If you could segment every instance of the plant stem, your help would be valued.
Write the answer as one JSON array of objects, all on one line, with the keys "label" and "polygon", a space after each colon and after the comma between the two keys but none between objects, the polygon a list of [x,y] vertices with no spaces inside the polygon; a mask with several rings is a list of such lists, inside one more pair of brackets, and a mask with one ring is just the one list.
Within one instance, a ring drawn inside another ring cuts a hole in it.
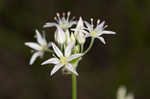
[{"label": "plant stem", "polygon": [[84,48],[84,44],[81,44],[81,54],[83,52]]},{"label": "plant stem", "polygon": [[75,74],[72,74],[72,99],[77,99],[77,79]]},{"label": "plant stem", "polygon": [[94,36],[91,40],[89,47],[88,47],[84,53],[85,54],[90,50],[94,42],[94,38],[95,40]]}]

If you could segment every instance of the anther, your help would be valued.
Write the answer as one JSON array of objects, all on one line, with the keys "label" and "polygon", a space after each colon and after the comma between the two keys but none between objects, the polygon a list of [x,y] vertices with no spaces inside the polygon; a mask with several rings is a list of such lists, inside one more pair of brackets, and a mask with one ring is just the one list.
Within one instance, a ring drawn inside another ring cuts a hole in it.
[{"label": "anther", "polygon": [[57,11],[56,15],[59,17],[60,17],[60,15]]},{"label": "anther", "polygon": [[97,20],[97,26],[100,22],[100,19]]},{"label": "anther", "polygon": [[69,10],[67,13],[67,16],[70,16],[71,12]]},{"label": "anther", "polygon": [[64,18],[66,14],[66,13],[64,11],[62,14]]}]

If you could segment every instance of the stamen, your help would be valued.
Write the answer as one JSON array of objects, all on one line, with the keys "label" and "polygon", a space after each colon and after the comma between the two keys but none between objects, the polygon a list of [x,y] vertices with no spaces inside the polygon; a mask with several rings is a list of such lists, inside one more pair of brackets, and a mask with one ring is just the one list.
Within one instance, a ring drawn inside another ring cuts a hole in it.
[{"label": "stamen", "polygon": [[97,20],[97,26],[100,22],[100,19]]},{"label": "stamen", "polygon": [[56,13],[57,17],[60,17],[60,14],[58,12]]},{"label": "stamen", "polygon": [[94,26],[93,23],[93,18],[91,18],[91,22],[92,28]]},{"label": "stamen", "polygon": [[67,16],[67,21],[68,21],[71,13],[72,12],[68,11]]},{"label": "stamen", "polygon": [[57,12],[56,14],[58,18],[58,21],[61,21],[60,16],[61,15]]},{"label": "stamen", "polygon": [[72,12],[68,11],[67,16],[69,17],[71,13]]},{"label": "stamen", "polygon": [[66,14],[66,13],[64,11],[62,14],[64,18]]},{"label": "stamen", "polygon": [[58,21],[57,17],[54,17],[54,20],[58,22]]},{"label": "stamen", "polygon": [[104,29],[108,27],[108,25],[106,25],[105,24]]}]

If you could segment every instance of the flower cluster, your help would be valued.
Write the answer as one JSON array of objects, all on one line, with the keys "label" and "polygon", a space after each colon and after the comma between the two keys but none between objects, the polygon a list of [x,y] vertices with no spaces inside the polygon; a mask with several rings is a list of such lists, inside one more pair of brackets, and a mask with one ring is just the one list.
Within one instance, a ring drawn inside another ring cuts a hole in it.
[{"label": "flower cluster", "polygon": [[[97,24],[95,26],[92,17],[90,23],[86,21],[83,20],[81,16],[79,19],[80,20],[75,20],[75,18],[74,17],[70,19],[70,12],[66,13],[68,14],[63,13],[62,16],[58,13],[56,15],[58,16],[53,18],[57,21],[55,22],[50,22],[46,23],[43,27],[44,28],[56,27],[56,29],[54,32],[54,34],[55,42],[51,42],[47,43],[44,33],[42,37],[38,30],[36,30],[36,38],[38,43],[32,42],[26,42],[25,45],[33,49],[34,51],[34,53],[31,58],[29,64],[32,65],[38,57],[43,57],[44,53],[47,52],[51,53],[52,56],[53,57],[43,62],[41,65],[52,64],[54,64],[54,68],[52,70],[50,74],[52,75],[60,69],[61,69],[66,73],[74,73],[75,75],[79,75],[78,74],[76,70],[77,67],[79,62],[82,58],[91,48],[94,42],[95,37],[96,38],[100,40],[101,42],[105,44],[105,41],[103,37],[103,34],[115,34],[115,32],[106,30],[104,29],[108,26],[106,24],[105,26],[105,21],[100,22],[100,20],[97,20]],[[87,49],[83,48],[87,38],[91,38],[91,41],[88,48]]]}]

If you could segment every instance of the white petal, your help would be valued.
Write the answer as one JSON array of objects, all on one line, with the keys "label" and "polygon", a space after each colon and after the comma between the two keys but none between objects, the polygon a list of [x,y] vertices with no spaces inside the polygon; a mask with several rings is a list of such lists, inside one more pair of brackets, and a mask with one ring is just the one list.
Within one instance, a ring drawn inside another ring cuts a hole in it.
[{"label": "white petal", "polygon": [[106,43],[103,37],[97,37],[104,45]]},{"label": "white petal", "polygon": [[39,52],[35,52],[32,56],[30,60],[29,64],[32,65],[36,59],[38,57],[43,55],[43,53]]},{"label": "white petal", "polygon": [[98,25],[97,26],[95,30],[98,31],[102,31],[104,28],[105,21],[102,22]]},{"label": "white petal", "polygon": [[32,42],[26,42],[25,45],[35,50],[40,50],[41,48],[39,44]]},{"label": "white petal", "polygon": [[[78,28],[73,28],[70,30],[75,31],[75,33],[81,32],[86,34],[90,32],[88,32],[82,29]],[[86,29],[86,28],[85,27],[85,29]]]},{"label": "white petal", "polygon": [[90,24],[86,21],[84,21],[84,22],[90,32],[93,28],[91,24]]},{"label": "white petal", "polygon": [[69,43],[65,50],[65,57],[69,57],[71,53],[72,49],[74,45],[74,43]]},{"label": "white petal", "polygon": [[70,62],[72,60],[80,57],[84,55],[80,53],[78,54],[71,55],[68,59],[69,59]]},{"label": "white petal", "polygon": [[54,51],[58,57],[63,57],[63,55],[59,48],[53,43],[52,42],[52,46],[54,50]]},{"label": "white petal", "polygon": [[87,34],[85,34],[85,38],[92,37],[89,33]]},{"label": "white petal", "polygon": [[61,68],[64,64],[59,64],[55,65],[51,72],[50,76],[51,74],[51,76]]},{"label": "white petal", "polygon": [[72,64],[69,64],[69,63],[65,65],[66,68],[73,73],[78,76],[78,74],[74,68],[73,68]]},{"label": "white petal", "polygon": [[58,24],[54,23],[49,23],[51,22],[47,23],[43,26],[44,28],[56,26]]},{"label": "white petal", "polygon": [[102,31],[102,34],[117,34],[115,32],[111,31]]},{"label": "white petal", "polygon": [[82,17],[80,17],[78,23],[77,24],[77,28],[82,28],[83,26],[83,22]]},{"label": "white petal", "polygon": [[38,30],[36,30],[37,42],[42,45],[47,45],[45,38],[42,38],[42,37]]},{"label": "white petal", "polygon": [[56,64],[60,63],[58,58],[51,58],[47,60],[40,65],[52,64]]}]

